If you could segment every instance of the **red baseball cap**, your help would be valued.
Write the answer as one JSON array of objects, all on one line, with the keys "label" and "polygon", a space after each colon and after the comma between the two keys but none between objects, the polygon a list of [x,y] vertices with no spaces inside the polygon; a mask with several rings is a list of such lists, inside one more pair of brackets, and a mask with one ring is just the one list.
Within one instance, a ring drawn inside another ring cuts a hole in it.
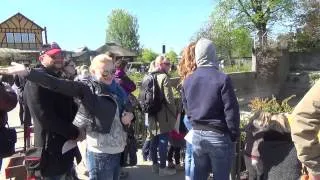
[{"label": "red baseball cap", "polygon": [[50,56],[57,55],[55,54],[60,54],[62,51],[59,45],[55,42],[54,42],[50,44],[48,44],[43,46],[43,50],[40,54],[39,60],[41,61],[43,57],[44,54],[46,54]]},{"label": "red baseball cap", "polygon": [[52,56],[60,53],[63,51],[60,49],[52,49],[45,51],[44,55],[45,54],[46,54],[50,56]]}]

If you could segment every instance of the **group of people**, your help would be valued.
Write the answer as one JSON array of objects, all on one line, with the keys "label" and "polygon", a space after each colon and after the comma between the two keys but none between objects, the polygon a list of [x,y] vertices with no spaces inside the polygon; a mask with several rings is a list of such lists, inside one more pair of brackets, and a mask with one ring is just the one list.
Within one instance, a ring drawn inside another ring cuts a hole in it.
[{"label": "group of people", "polygon": [[[76,179],[74,168],[74,158],[79,163],[82,157],[86,157],[86,167],[90,179],[95,180],[109,179],[118,180],[121,174],[121,167],[126,165],[128,155],[132,166],[137,164],[135,145],[130,146],[130,139],[134,142],[134,132],[133,125],[135,118],[133,111],[132,92],[136,89],[136,85],[128,77],[125,71],[127,62],[121,59],[117,60],[109,54],[101,54],[93,58],[89,67],[81,67],[81,73],[76,77],[75,63],[64,60],[61,48],[54,43],[45,47],[39,58],[40,66],[31,69],[19,64],[9,67],[6,73],[15,74],[26,79],[23,89],[23,102],[28,108],[34,123],[35,135],[35,146],[41,149],[40,168],[43,179],[52,180]],[[240,119],[239,106],[230,77],[219,70],[216,52],[213,42],[207,39],[201,39],[196,42],[192,42],[185,48],[178,66],[178,71],[181,78],[181,107],[178,107],[173,95],[173,85],[168,74],[171,66],[170,62],[165,56],[159,55],[150,65],[149,73],[153,74],[160,93],[163,98],[156,113],[145,113],[145,124],[148,131],[148,137],[144,145],[148,151],[148,155],[153,163],[151,171],[161,176],[173,175],[180,166],[180,152],[184,145],[184,138],[186,134],[186,151],[184,160],[185,180],[206,180],[211,172],[217,180],[228,180],[235,154],[235,142],[239,139],[240,133],[239,129]],[[272,120],[256,121],[264,118],[263,114],[256,115],[246,128],[247,134],[245,153],[245,162],[249,169],[250,179],[264,179],[273,177],[266,175],[267,160],[278,160],[277,157],[268,157],[262,155],[260,144],[263,140],[265,147],[280,147],[287,148],[291,159],[296,160],[291,162],[283,172],[288,171],[295,166],[301,168],[298,158],[310,173],[310,178],[319,179],[318,141],[317,136],[319,129],[319,105],[318,98],[319,83],[317,83],[295,108],[289,129],[285,121],[279,122],[284,128],[271,124]],[[6,113],[15,107],[18,98],[11,88],[1,82],[0,87],[0,124],[3,128],[8,119]],[[86,153],[80,153],[76,143],[86,139]],[[285,176],[294,178],[301,173],[295,171]],[[73,144],[73,148],[64,151],[66,144]],[[259,125],[264,127],[259,129]]]}]

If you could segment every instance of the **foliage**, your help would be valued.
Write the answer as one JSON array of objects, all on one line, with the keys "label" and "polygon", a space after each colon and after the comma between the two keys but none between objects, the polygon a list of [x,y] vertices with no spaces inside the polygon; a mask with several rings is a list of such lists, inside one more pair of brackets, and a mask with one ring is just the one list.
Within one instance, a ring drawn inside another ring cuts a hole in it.
[{"label": "foliage", "polygon": [[166,58],[168,58],[171,63],[173,64],[177,64],[178,63],[177,60],[178,59],[178,55],[175,51],[171,50],[169,52],[165,54]]},{"label": "foliage", "polygon": [[257,97],[250,101],[250,104],[248,105],[252,112],[256,112],[260,111],[272,113],[283,113],[292,112],[293,109],[288,103],[289,100],[295,97],[295,95],[293,95],[289,97],[280,102],[278,102],[276,98],[273,95],[271,99],[267,98],[259,98]]},{"label": "foliage", "polygon": [[126,11],[122,9],[114,9],[108,17],[108,27],[106,31],[106,41],[109,42],[115,42],[128,49],[138,53],[140,49],[139,37],[138,30],[138,21],[136,17],[131,15]]},{"label": "foliage", "polygon": [[141,61],[145,63],[149,63],[154,60],[155,60],[158,55],[158,54],[150,49],[143,48],[145,49],[142,49],[141,53],[138,58]]},{"label": "foliage", "polygon": [[177,70],[173,70],[169,72],[170,77],[173,78],[179,77],[178,71]]},{"label": "foliage", "polygon": [[137,98],[139,94],[139,86],[145,74],[141,73],[131,73],[129,76],[130,79],[137,85],[137,89],[133,92],[133,96],[134,94]]},{"label": "foliage", "polygon": [[311,79],[313,84],[315,84],[316,81],[320,79],[320,74],[316,73],[312,73],[311,75],[310,73],[310,79]]},{"label": "foliage", "polygon": [[251,72],[251,66],[249,64],[245,64],[242,66],[225,66],[223,70],[222,71],[226,73],[239,72]]},{"label": "foliage", "polygon": [[217,10],[212,13],[210,20],[210,22],[200,29],[200,30],[192,40],[197,40],[203,37],[210,39],[214,42],[217,50],[217,53],[220,59],[228,60],[230,61],[232,57],[246,57],[251,56],[252,40],[250,36],[250,31],[245,27],[239,24],[234,20],[227,17],[222,9],[218,7]]},{"label": "foliage", "polygon": [[296,0],[221,0],[218,6],[224,13],[226,17],[230,19],[234,19],[234,21],[244,25],[249,28],[253,31],[258,31],[259,42],[260,48],[267,44],[267,32],[270,27],[275,24],[282,25],[281,23],[293,17],[295,10],[296,4]]},{"label": "foliage", "polygon": [[280,34],[277,39],[279,43],[284,43],[288,45],[289,51],[300,52],[312,51],[320,49],[320,3],[315,0],[310,0],[306,1],[300,1],[298,8],[299,8],[296,20],[295,21],[295,26],[298,27],[293,33],[293,31],[285,34]]}]

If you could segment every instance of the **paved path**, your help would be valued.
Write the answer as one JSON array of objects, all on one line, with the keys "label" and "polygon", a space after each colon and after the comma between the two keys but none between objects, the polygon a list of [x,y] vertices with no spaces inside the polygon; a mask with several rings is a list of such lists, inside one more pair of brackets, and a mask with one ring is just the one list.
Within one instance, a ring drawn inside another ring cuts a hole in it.
[{"label": "paved path", "polygon": [[[183,180],[184,178],[184,172],[182,171],[177,171],[177,174],[172,176],[160,177],[158,175],[151,172],[151,162],[147,162],[143,161],[140,149],[137,154],[138,156],[138,164],[137,166],[125,168],[129,173],[129,178],[128,176],[127,180]],[[9,125],[13,127],[15,126],[19,126],[20,125],[19,116],[19,107],[17,106],[14,110],[9,113]],[[5,179],[4,170],[6,166],[7,168],[8,162],[8,158],[7,158],[3,160],[3,162],[0,175],[0,180],[1,180]],[[18,141],[16,144],[16,148],[19,147],[23,147],[23,138],[22,133],[18,134]],[[89,179],[85,176],[80,175],[80,178],[85,179]],[[80,171],[84,171],[83,167]]]}]

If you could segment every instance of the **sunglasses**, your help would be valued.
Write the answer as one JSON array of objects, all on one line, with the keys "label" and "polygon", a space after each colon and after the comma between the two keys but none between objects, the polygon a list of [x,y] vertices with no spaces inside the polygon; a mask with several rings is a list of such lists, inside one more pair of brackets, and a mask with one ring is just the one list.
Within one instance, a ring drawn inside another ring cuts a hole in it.
[{"label": "sunglasses", "polygon": [[64,60],[64,58],[62,54],[57,54],[55,55],[49,55],[52,59],[57,60]]},{"label": "sunglasses", "polygon": [[162,63],[162,64],[167,65],[171,65],[171,63],[167,62],[166,63]]},{"label": "sunglasses", "polygon": [[115,74],[116,70],[114,69],[110,69],[112,70],[104,70],[104,72],[102,74],[103,77],[107,77],[107,76]]}]

